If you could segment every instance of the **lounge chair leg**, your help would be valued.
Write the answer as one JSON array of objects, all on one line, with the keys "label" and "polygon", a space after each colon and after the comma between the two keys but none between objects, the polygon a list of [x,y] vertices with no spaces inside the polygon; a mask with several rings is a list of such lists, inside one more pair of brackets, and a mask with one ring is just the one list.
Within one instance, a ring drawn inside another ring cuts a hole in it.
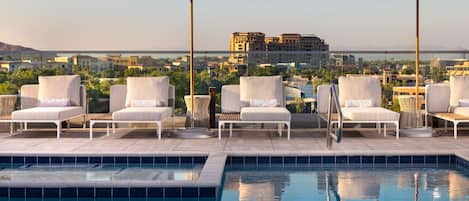
[{"label": "lounge chair leg", "polygon": [[161,140],[162,129],[161,126],[161,122],[157,122],[156,124],[158,128],[157,129],[158,136],[158,140]]},{"label": "lounge chair leg", "polygon": [[384,137],[388,136],[387,135],[387,126],[388,125],[384,124]]},{"label": "lounge chair leg", "polygon": [[378,134],[381,134],[381,123],[378,123],[377,126],[378,130]]},{"label": "lounge chair leg", "polygon": [[222,124],[223,123],[219,122],[218,129],[218,139],[221,140],[221,134]]},{"label": "lounge chair leg", "polygon": [[444,124],[445,128],[444,126],[444,132],[447,133],[448,131],[448,121],[445,121],[445,126]]},{"label": "lounge chair leg", "polygon": [[282,133],[281,126],[284,124],[277,124],[277,131],[279,136],[282,137]]},{"label": "lounge chair leg", "polygon": [[94,139],[93,138],[93,124],[95,123],[91,122],[90,123],[89,127],[90,126],[89,130],[90,128],[89,135],[90,140]]},{"label": "lounge chair leg", "polygon": [[290,123],[288,122],[287,124],[286,122],[287,130],[288,128],[287,133],[287,137],[289,141],[290,139]]},{"label": "lounge chair leg", "polygon": [[57,127],[57,139],[61,138],[60,137],[62,125],[62,122],[58,121],[59,122],[55,122]]},{"label": "lounge chair leg", "polygon": [[67,125],[67,129],[70,129],[70,121],[66,121]]},{"label": "lounge chair leg", "polygon": [[86,128],[86,119],[87,121],[86,115],[83,115],[83,123],[82,121],[83,128]]},{"label": "lounge chair leg", "polygon": [[112,123],[112,133],[115,134],[116,132],[116,124],[114,123]]},{"label": "lounge chair leg", "polygon": [[109,136],[110,134],[110,132],[109,123],[106,123],[106,135]]},{"label": "lounge chair leg", "polygon": [[318,116],[320,115],[317,116],[318,128],[321,129],[321,118]]},{"label": "lounge chair leg", "polygon": [[396,127],[396,139],[399,139],[400,137],[399,130],[400,132],[399,123],[400,122],[397,122],[395,123]]},{"label": "lounge chair leg", "polygon": [[233,125],[231,122],[229,125],[229,134],[231,138],[232,136],[232,131]]},{"label": "lounge chair leg", "polygon": [[453,124],[454,124],[454,132],[453,130],[454,134],[454,139],[457,139],[458,137],[458,132],[457,134],[458,130],[457,132],[458,127],[458,123],[460,123],[455,121]]},{"label": "lounge chair leg", "polygon": [[27,131],[28,129],[28,123],[26,122],[24,122],[24,131]]},{"label": "lounge chair leg", "polygon": [[14,123],[10,122],[10,135],[13,135],[14,125]]}]

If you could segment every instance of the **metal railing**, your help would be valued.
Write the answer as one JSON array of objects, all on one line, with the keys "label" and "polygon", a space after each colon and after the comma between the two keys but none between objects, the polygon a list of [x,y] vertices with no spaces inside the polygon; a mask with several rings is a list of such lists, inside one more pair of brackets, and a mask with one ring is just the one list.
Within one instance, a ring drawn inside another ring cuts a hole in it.
[{"label": "metal railing", "polygon": [[[326,145],[328,149],[331,149],[334,141],[337,143],[341,143],[342,138],[343,126],[343,116],[339,102],[338,96],[337,89],[336,85],[332,85],[330,89],[329,104],[328,108],[327,125],[327,136],[326,134],[327,145]],[[335,114],[337,119],[334,119]]]}]

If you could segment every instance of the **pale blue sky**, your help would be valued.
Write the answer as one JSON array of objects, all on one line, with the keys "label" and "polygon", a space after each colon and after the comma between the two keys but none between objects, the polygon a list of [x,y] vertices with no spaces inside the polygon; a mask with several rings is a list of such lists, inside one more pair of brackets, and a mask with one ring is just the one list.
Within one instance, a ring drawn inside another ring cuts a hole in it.
[{"label": "pale blue sky", "polygon": [[[196,49],[227,50],[230,33],[237,31],[260,31],[272,36],[282,33],[312,33],[324,38],[330,44],[332,49],[410,49],[414,48],[415,28],[415,0],[194,0],[196,16]],[[0,41],[27,46],[39,49],[125,50],[180,50],[188,48],[188,12],[189,0],[0,0],[1,5],[0,16]],[[469,49],[469,0],[421,0],[421,35],[423,48],[432,49]]]}]

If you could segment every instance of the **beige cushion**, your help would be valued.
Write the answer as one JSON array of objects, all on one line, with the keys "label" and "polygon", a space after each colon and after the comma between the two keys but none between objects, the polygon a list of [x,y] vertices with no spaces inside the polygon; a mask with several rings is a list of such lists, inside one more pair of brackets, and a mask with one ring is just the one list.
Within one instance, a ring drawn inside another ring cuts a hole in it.
[{"label": "beige cushion", "polygon": [[36,107],[32,108],[21,110],[16,111],[12,113],[12,119],[15,120],[67,120],[73,117],[79,116],[79,115],[83,114],[83,108],[81,107]]},{"label": "beige cushion", "polygon": [[329,109],[329,101],[331,90],[331,85],[321,85],[317,87],[317,112],[321,114],[323,113],[327,113]]},{"label": "beige cushion", "polygon": [[160,104],[159,106],[168,106],[169,86],[169,79],[166,75],[162,77],[127,77],[127,88],[126,103],[126,107],[130,107],[133,100],[155,100]]},{"label": "beige cushion", "polygon": [[459,100],[462,99],[469,99],[469,95],[468,91],[469,87],[469,76],[451,76],[450,79],[450,88],[451,92],[450,99],[450,106],[453,107],[457,107],[459,104]]},{"label": "beige cushion", "polygon": [[460,115],[464,116],[468,116],[469,118],[469,107],[455,107],[454,109],[454,113]]},{"label": "beige cushion", "polygon": [[80,91],[80,77],[77,75],[65,75],[63,76],[40,76],[39,79],[38,100],[40,102],[44,100],[57,99],[70,99],[70,106],[81,106]]},{"label": "beige cushion", "polygon": [[221,104],[222,113],[239,113],[241,109],[240,96],[240,86],[238,85],[226,85],[222,87]]},{"label": "beige cushion", "polygon": [[245,107],[241,109],[240,117],[242,121],[290,121],[291,119],[291,115],[289,111],[286,108],[282,107]]},{"label": "beige cushion", "polygon": [[115,112],[113,112],[112,116],[113,120],[124,121],[160,121],[167,117],[170,117],[172,113],[172,109],[169,107],[155,107],[151,108],[133,107],[129,107]]},{"label": "beige cushion", "polygon": [[445,84],[431,84],[426,86],[426,92],[425,97],[426,95],[425,101],[426,111],[430,113],[444,113],[448,112],[450,104],[450,89],[449,85]]},{"label": "beige cushion", "polygon": [[339,101],[341,106],[344,107],[346,100],[359,100],[372,99],[372,107],[381,107],[381,86],[379,78],[369,76],[363,77],[340,77],[338,85],[339,85]]},{"label": "beige cushion", "polygon": [[400,114],[384,108],[378,107],[370,107],[368,108],[342,108],[342,113],[345,119],[347,119],[355,121],[398,121],[399,119]]},{"label": "beige cushion", "polygon": [[280,107],[285,105],[284,101],[282,77],[280,76],[271,76],[259,77],[254,76],[250,77],[240,77],[240,96],[241,106],[245,107],[249,106],[250,99],[260,99],[265,100],[276,99]]}]

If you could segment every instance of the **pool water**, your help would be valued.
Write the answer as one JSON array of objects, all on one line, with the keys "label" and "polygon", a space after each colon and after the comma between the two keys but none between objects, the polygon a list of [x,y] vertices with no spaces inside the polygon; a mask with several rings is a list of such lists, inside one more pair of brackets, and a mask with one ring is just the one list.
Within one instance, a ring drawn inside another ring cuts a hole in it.
[{"label": "pool water", "polygon": [[227,166],[221,200],[226,201],[303,201],[310,200],[325,201],[334,200],[366,201],[370,200],[391,201],[427,200],[442,201],[458,201],[469,200],[469,172],[452,166],[445,167],[419,168],[331,168],[311,168],[272,166],[263,168],[246,166],[241,167]]}]

